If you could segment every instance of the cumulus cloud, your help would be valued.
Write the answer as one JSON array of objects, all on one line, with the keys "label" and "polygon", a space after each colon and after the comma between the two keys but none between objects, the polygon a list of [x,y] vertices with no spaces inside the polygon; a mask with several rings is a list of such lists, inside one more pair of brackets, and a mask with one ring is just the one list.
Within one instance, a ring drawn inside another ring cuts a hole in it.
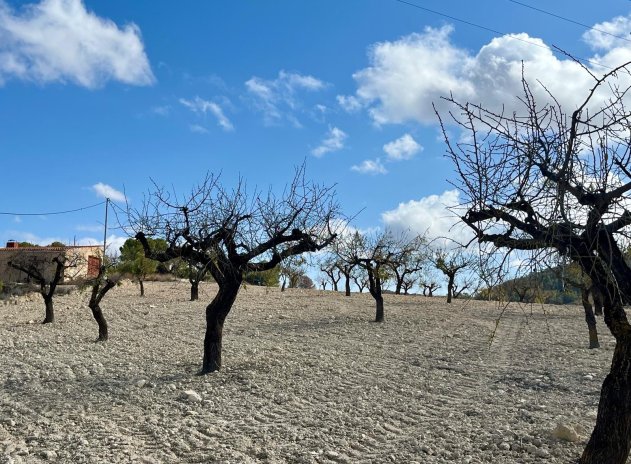
[{"label": "cumulus cloud", "polygon": [[347,134],[340,129],[336,127],[330,127],[327,133],[319,146],[315,148],[310,152],[317,157],[321,157],[325,154],[330,152],[337,151],[341,150],[344,146],[345,141],[348,137]]},{"label": "cumulus cloud", "polygon": [[361,174],[377,175],[378,174],[385,174],[388,172],[379,159],[374,160],[366,160],[362,161],[359,165],[353,165],[350,169]]},{"label": "cumulus cloud", "polygon": [[268,80],[254,76],[245,82],[246,89],[252,98],[256,108],[263,113],[264,121],[266,125],[274,125],[279,124],[286,120],[290,121],[293,125],[301,126],[293,113],[299,108],[300,103],[296,95],[299,91],[307,91],[312,92],[321,90],[327,86],[324,82],[312,76],[295,73],[291,73],[281,70],[277,78],[272,80]]},{"label": "cumulus cloud", "polygon": [[126,200],[125,194],[117,190],[110,185],[100,182],[93,185],[91,188],[98,196],[104,198],[108,198],[113,201],[122,202]]},{"label": "cumulus cloud", "polygon": [[225,131],[233,131],[234,127],[230,120],[225,115],[220,105],[214,102],[208,101],[196,96],[193,100],[179,99],[180,103],[192,111],[199,114],[205,115],[209,113],[216,118],[218,125]]},{"label": "cumulus cloud", "polygon": [[415,141],[413,137],[409,134],[405,134],[398,139],[384,145],[383,148],[384,152],[388,155],[388,159],[393,161],[408,160],[412,158],[417,153],[423,150],[423,147]]},{"label": "cumulus cloud", "polygon": [[450,208],[457,207],[460,203],[458,190],[448,190],[439,195],[433,195],[399,204],[396,208],[382,213],[382,221],[388,228],[396,232],[419,234],[427,234],[428,238],[441,246],[447,245],[453,240],[460,243],[465,243],[470,240],[471,234],[467,228]]},{"label": "cumulus cloud", "polygon": [[89,88],[97,88],[112,80],[134,85],[149,85],[155,81],[144,47],[139,28],[133,23],[120,27],[110,20],[99,17],[93,12],[88,11],[81,0],[43,0],[36,4],[28,5],[17,11],[11,8],[4,0],[0,0],[0,84],[11,78],[45,83],[50,82],[71,82]]},{"label": "cumulus cloud", "polygon": [[[368,108],[369,113],[376,125],[414,121],[429,124],[437,122],[432,103],[444,114],[447,107],[441,96],[453,95],[455,99],[465,102],[481,103],[492,109],[503,109],[508,113],[523,108],[518,98],[523,92],[521,81],[523,68],[527,80],[532,84],[531,89],[539,102],[549,101],[544,85],[569,112],[582,102],[594,81],[580,65],[568,58],[557,58],[550,47],[541,40],[524,33],[496,37],[474,54],[453,44],[450,38],[453,28],[445,26],[437,29],[428,27],[421,33],[414,33],[394,41],[377,43],[370,47],[368,54],[369,66],[352,75],[357,83],[356,99]],[[590,58],[595,62],[612,67],[631,59],[631,44],[591,30],[584,38],[603,53]],[[618,18],[610,24],[599,24],[601,28],[615,31],[628,30],[629,18]],[[593,65],[594,75],[600,75],[607,69]],[[607,97],[604,93],[598,99]]]},{"label": "cumulus cloud", "polygon": [[583,40],[594,50],[602,50],[607,51],[617,47],[629,47],[629,30],[631,30],[631,16],[619,16],[607,21],[596,24],[589,30],[583,34]]}]

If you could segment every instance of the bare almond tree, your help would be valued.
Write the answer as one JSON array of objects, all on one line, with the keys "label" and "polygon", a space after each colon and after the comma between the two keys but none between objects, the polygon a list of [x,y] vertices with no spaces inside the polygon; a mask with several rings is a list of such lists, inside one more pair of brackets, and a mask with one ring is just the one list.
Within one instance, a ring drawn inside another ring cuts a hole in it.
[{"label": "bare almond tree", "polygon": [[457,247],[452,249],[442,248],[436,249],[430,256],[430,260],[438,270],[442,272],[447,278],[447,303],[451,303],[453,298],[458,298],[462,292],[472,287],[472,283],[471,279],[464,279],[460,282],[455,281],[458,273],[471,266],[474,260],[471,256],[467,255],[462,247]]},{"label": "bare almond tree", "polygon": [[397,239],[389,230],[371,235],[362,234],[359,232],[355,232],[352,242],[353,246],[344,251],[343,257],[347,262],[362,268],[367,275],[368,281],[368,289],[371,295],[375,299],[376,309],[375,322],[384,322],[383,282],[388,276],[387,272],[393,261],[400,252],[401,248],[401,239]]},{"label": "bare almond tree", "polygon": [[63,279],[76,277],[76,271],[79,266],[84,263],[83,257],[78,254],[66,251],[61,251],[57,253],[40,252],[35,253],[23,252],[16,255],[12,260],[8,262],[9,266],[26,274],[29,280],[35,282],[39,287],[39,291],[44,301],[45,307],[45,317],[42,324],[53,323],[55,319],[54,304],[53,298],[58,286]]},{"label": "bare almond tree", "polygon": [[[219,286],[218,292],[206,308],[206,326],[201,373],[205,374],[220,369],[222,362],[222,336],[224,323],[238,294],[245,273],[271,270],[289,257],[320,250],[328,246],[336,238],[331,226],[339,211],[332,188],[305,181],[304,166],[297,169],[293,180],[278,197],[271,189],[265,194],[259,191],[249,193],[243,180],[230,190],[221,185],[217,177],[209,175],[186,196],[180,197],[156,186],[140,211],[131,212],[131,222],[137,231],[136,237],[143,245],[147,257],[163,262],[177,257],[206,266]],[[165,252],[153,252],[147,239],[149,235],[161,236],[168,244]]]},{"label": "bare almond tree", "polygon": [[100,305],[102,300],[108,292],[118,284],[120,280],[120,275],[108,273],[108,266],[102,265],[97,276],[89,281],[87,283],[91,289],[90,299],[88,305],[98,326],[98,337],[97,341],[107,341],[109,336],[108,331],[108,325]]},{"label": "bare almond tree", "polygon": [[[596,424],[579,462],[583,464],[622,464],[626,462],[631,448],[631,328],[624,307],[631,302],[631,269],[623,251],[629,242],[629,230],[631,226],[631,149],[631,113],[627,107],[630,89],[631,64],[627,63],[601,76],[591,74],[593,85],[582,102],[568,112],[549,92],[545,101],[536,101],[530,84],[523,78],[522,112],[506,113],[479,105],[456,101],[452,96],[446,99],[453,109],[448,118],[441,121],[448,152],[458,174],[457,185],[461,192],[466,212],[461,216],[479,241],[509,251],[531,252],[532,259],[540,259],[539,254],[554,252],[578,264],[602,297],[605,323],[616,340],[610,371],[602,386]],[[467,134],[456,141],[449,138],[447,124],[454,124]]]}]

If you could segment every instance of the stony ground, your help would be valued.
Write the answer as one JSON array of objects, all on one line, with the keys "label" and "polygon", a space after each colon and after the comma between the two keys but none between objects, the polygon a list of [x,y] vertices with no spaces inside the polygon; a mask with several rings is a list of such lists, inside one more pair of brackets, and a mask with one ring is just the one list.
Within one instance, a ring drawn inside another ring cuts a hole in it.
[{"label": "stony ground", "polygon": [[[205,305],[217,289],[210,283],[201,290],[201,302],[188,303],[186,283],[148,283],[144,299],[132,284],[114,289],[102,305],[110,325],[110,342],[94,343],[98,330],[86,306],[88,294],[70,294],[56,299],[57,323],[42,326],[43,304],[40,299],[12,301],[0,306],[0,463],[207,463],[382,463],[483,463],[570,462],[579,456],[594,423],[600,388],[612,355],[613,341],[599,320],[603,349],[588,351],[586,328],[579,307],[499,305],[495,303],[462,301],[447,306],[442,298],[387,295],[385,324],[372,323],[373,302],[367,294],[350,296],[311,290],[268,290],[250,286],[242,290],[224,328],[224,370],[202,377],[195,375],[201,363]],[[552,433],[559,422],[569,428],[571,441],[557,439]]]}]

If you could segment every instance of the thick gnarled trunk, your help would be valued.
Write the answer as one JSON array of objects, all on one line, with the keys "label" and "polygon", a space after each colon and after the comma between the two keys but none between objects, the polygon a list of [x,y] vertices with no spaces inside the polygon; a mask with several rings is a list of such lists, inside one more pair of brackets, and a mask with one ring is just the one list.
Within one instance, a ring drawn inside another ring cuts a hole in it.
[{"label": "thick gnarled trunk", "polygon": [[351,275],[346,275],[345,279],[345,296],[351,296],[350,276]]},{"label": "thick gnarled trunk", "polygon": [[108,341],[108,326],[106,320],[100,307],[97,303],[96,305],[90,305],[91,312],[94,318],[97,323],[99,333],[97,341]]},{"label": "thick gnarled trunk", "polygon": [[217,371],[221,368],[222,360],[222,344],[223,326],[226,318],[237,296],[241,283],[239,280],[221,283],[218,293],[206,309],[206,330],[204,342],[204,352],[202,368],[200,373],[205,374]]},{"label": "thick gnarled trunk", "polygon": [[602,386],[596,424],[589,441],[580,459],[579,464],[625,464],[631,447],[631,362],[631,336],[627,336],[617,341],[613,356],[610,372],[606,377]]}]

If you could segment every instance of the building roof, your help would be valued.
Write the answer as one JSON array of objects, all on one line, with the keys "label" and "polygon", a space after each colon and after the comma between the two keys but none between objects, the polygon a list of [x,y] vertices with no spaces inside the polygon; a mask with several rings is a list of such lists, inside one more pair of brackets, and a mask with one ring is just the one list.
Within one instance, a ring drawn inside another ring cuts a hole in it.
[{"label": "building roof", "polygon": [[55,247],[42,246],[40,247],[4,247],[0,248],[0,252],[9,251],[22,251],[45,252],[58,252],[71,250],[76,249],[82,249],[95,248],[102,249],[102,245],[71,245],[73,246]]}]

